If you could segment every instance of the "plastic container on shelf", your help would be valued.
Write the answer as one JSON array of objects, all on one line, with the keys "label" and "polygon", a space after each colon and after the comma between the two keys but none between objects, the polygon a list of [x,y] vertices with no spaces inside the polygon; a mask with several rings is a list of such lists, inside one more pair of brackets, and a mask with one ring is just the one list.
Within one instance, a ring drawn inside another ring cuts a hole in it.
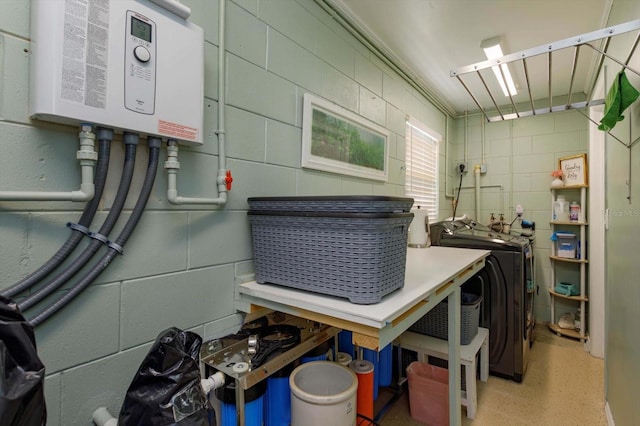
[{"label": "plastic container on shelf", "polygon": [[570,204],[569,208],[570,212],[570,221],[573,222],[579,222],[581,219],[581,209],[580,204],[573,200]]},{"label": "plastic container on shelf", "polygon": [[408,378],[410,410],[411,417],[423,423],[434,426],[448,426],[449,420],[448,370],[431,364],[416,361],[411,363],[406,369]]},{"label": "plastic container on shelf", "polygon": [[568,222],[570,219],[570,215],[569,204],[566,199],[564,195],[558,195],[554,202],[553,215],[553,220],[559,222]]},{"label": "plastic container on shelf", "polygon": [[576,235],[570,232],[556,232],[557,242],[556,240],[557,255],[558,257],[575,259],[576,257],[577,248]]}]

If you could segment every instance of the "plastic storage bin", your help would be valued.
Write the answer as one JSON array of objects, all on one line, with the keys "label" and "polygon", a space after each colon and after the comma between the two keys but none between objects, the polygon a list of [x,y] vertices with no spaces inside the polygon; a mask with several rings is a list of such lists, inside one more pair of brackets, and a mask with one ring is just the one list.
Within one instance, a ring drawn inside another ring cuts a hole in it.
[{"label": "plastic storage bin", "polygon": [[406,369],[408,381],[410,410],[411,417],[424,424],[435,426],[449,426],[449,420],[448,370],[447,369],[421,362],[412,362]]},{"label": "plastic storage bin", "polygon": [[557,256],[564,258],[576,258],[576,248],[577,250],[576,236],[574,233],[568,232],[556,232],[556,236],[557,238],[556,242]]},{"label": "plastic storage bin", "polygon": [[404,286],[408,227],[413,217],[413,213],[364,213],[257,211],[250,210],[248,214],[251,226],[256,280],[260,284],[271,283],[349,299],[352,303],[361,304],[378,303],[382,297]]},{"label": "plastic storage bin", "polygon": [[[448,306],[447,299],[445,299],[410,327],[409,330],[419,333],[443,339],[448,339]],[[462,297],[461,314],[461,332],[460,339],[462,346],[470,343],[477,334],[479,325],[480,306],[482,301],[482,296],[469,293],[463,293]]]}]

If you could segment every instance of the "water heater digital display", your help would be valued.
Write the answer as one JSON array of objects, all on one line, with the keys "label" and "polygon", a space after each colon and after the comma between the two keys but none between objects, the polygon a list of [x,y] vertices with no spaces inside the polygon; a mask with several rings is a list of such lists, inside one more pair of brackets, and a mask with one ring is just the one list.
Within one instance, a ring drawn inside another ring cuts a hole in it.
[{"label": "water heater digital display", "polygon": [[131,35],[135,37],[146,41],[150,43],[152,40],[152,24],[144,22],[134,16],[131,16],[130,24],[131,26]]},{"label": "water heater digital display", "polygon": [[32,118],[71,124],[84,122],[161,137],[170,137],[186,143],[199,144],[203,142],[204,66],[204,31],[187,20],[184,11],[186,7],[173,0],[31,0],[31,81],[30,104]]},{"label": "water heater digital display", "polygon": [[155,23],[148,18],[132,11],[127,11],[127,36],[125,40],[125,64],[124,68],[125,78],[125,108],[143,114],[154,114],[155,110],[156,76],[156,45],[152,41],[152,36],[156,29]]}]

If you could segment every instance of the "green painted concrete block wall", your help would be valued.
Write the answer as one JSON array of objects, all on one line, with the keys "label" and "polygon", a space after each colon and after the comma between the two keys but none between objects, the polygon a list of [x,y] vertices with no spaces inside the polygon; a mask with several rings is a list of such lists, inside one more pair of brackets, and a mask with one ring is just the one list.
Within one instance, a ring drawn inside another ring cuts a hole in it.
[{"label": "green painted concrete block wall", "polygon": [[[141,361],[158,334],[171,325],[191,330],[208,339],[233,333],[242,322],[242,315],[234,311],[234,284],[253,273],[250,230],[246,215],[248,196],[351,194],[404,195],[405,117],[411,115],[444,136],[447,118],[401,79],[311,0],[229,0],[227,4],[227,164],[235,179],[227,206],[219,211],[206,206],[170,206],[166,199],[166,174],[160,167],[147,209],[121,256],[74,302],[36,330],[38,350],[47,368],[46,391],[49,425],[91,425],[91,412],[104,405],[116,416],[126,390]],[[29,30],[29,1],[7,0],[0,2],[0,156],[0,190],[73,190],[80,180],[76,157],[78,128],[30,120],[28,108]],[[301,169],[302,96],[307,92],[321,96],[389,129],[390,170],[388,183]],[[0,288],[9,286],[47,260],[69,235],[64,223],[77,220],[84,205],[69,203],[0,202]],[[178,186],[182,196],[213,197],[217,165],[218,58],[218,1],[183,0],[192,10],[192,20],[205,29],[205,51],[204,146],[181,147]],[[92,229],[99,226],[113,203],[125,154],[119,136],[112,146],[111,169],[100,208]],[[132,192],[125,205],[125,213],[113,231],[117,236],[130,213],[143,180],[148,154],[144,143],[138,149]],[[445,144],[443,140],[440,159],[440,178],[444,182]],[[161,165],[167,155],[162,149]]]},{"label": "green painted concrete block wall", "polygon": [[[637,175],[640,168],[640,154],[636,145],[629,149],[611,137],[606,138],[606,206],[609,210],[609,225],[606,233],[605,362],[605,396],[615,425],[635,424],[640,416],[640,406],[636,399],[636,385],[640,380],[640,341],[638,337],[638,303],[640,299],[640,287],[637,280],[640,275],[640,264],[637,260],[638,228],[640,213],[640,180]],[[626,144],[635,143],[640,136],[640,105],[637,101],[624,112],[625,119],[617,124],[611,133]],[[633,1],[616,1],[613,6],[609,25],[627,22],[640,16],[640,3]],[[628,58],[629,48],[636,40],[637,32],[620,36],[624,41],[612,46],[611,53],[617,57]],[[606,68],[606,82],[612,82],[620,69],[616,64]],[[640,66],[640,52],[637,48],[628,65],[637,71]],[[640,88],[640,76],[628,70],[626,74],[634,88]]]},{"label": "green painted concrete block wall", "polygon": [[[488,226],[492,212],[497,219],[500,213],[504,214],[505,221],[510,222],[515,218],[515,208],[519,203],[525,210],[524,219],[536,222],[535,247],[535,280],[540,289],[535,301],[536,321],[550,322],[550,298],[548,290],[555,285],[550,282],[551,266],[549,258],[551,251],[550,231],[551,199],[549,188],[551,180],[550,172],[558,168],[558,158],[588,152],[588,127],[590,122],[578,111],[565,112],[494,123],[481,123],[481,115],[474,115],[457,119],[457,137],[450,148],[458,162],[466,158],[469,171],[463,178],[461,195],[457,215],[465,213],[475,218],[475,177],[472,166],[483,163],[487,165],[487,173],[480,176],[480,185],[487,188],[481,188],[479,222]],[[457,188],[457,176],[454,180]],[[558,310],[556,315],[563,313]]]}]

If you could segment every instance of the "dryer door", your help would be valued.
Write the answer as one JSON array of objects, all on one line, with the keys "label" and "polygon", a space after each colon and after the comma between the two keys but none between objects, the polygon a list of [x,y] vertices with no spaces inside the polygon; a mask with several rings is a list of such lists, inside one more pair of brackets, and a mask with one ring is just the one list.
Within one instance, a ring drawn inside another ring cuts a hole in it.
[{"label": "dryer door", "polygon": [[468,291],[483,295],[480,316],[480,326],[489,329],[489,369],[492,374],[512,379],[514,374],[514,367],[513,362],[514,350],[512,342],[509,336],[513,335],[513,322],[512,317],[509,313],[509,291],[505,277],[497,258],[492,254],[485,259],[485,267],[471,278],[463,287]]}]

